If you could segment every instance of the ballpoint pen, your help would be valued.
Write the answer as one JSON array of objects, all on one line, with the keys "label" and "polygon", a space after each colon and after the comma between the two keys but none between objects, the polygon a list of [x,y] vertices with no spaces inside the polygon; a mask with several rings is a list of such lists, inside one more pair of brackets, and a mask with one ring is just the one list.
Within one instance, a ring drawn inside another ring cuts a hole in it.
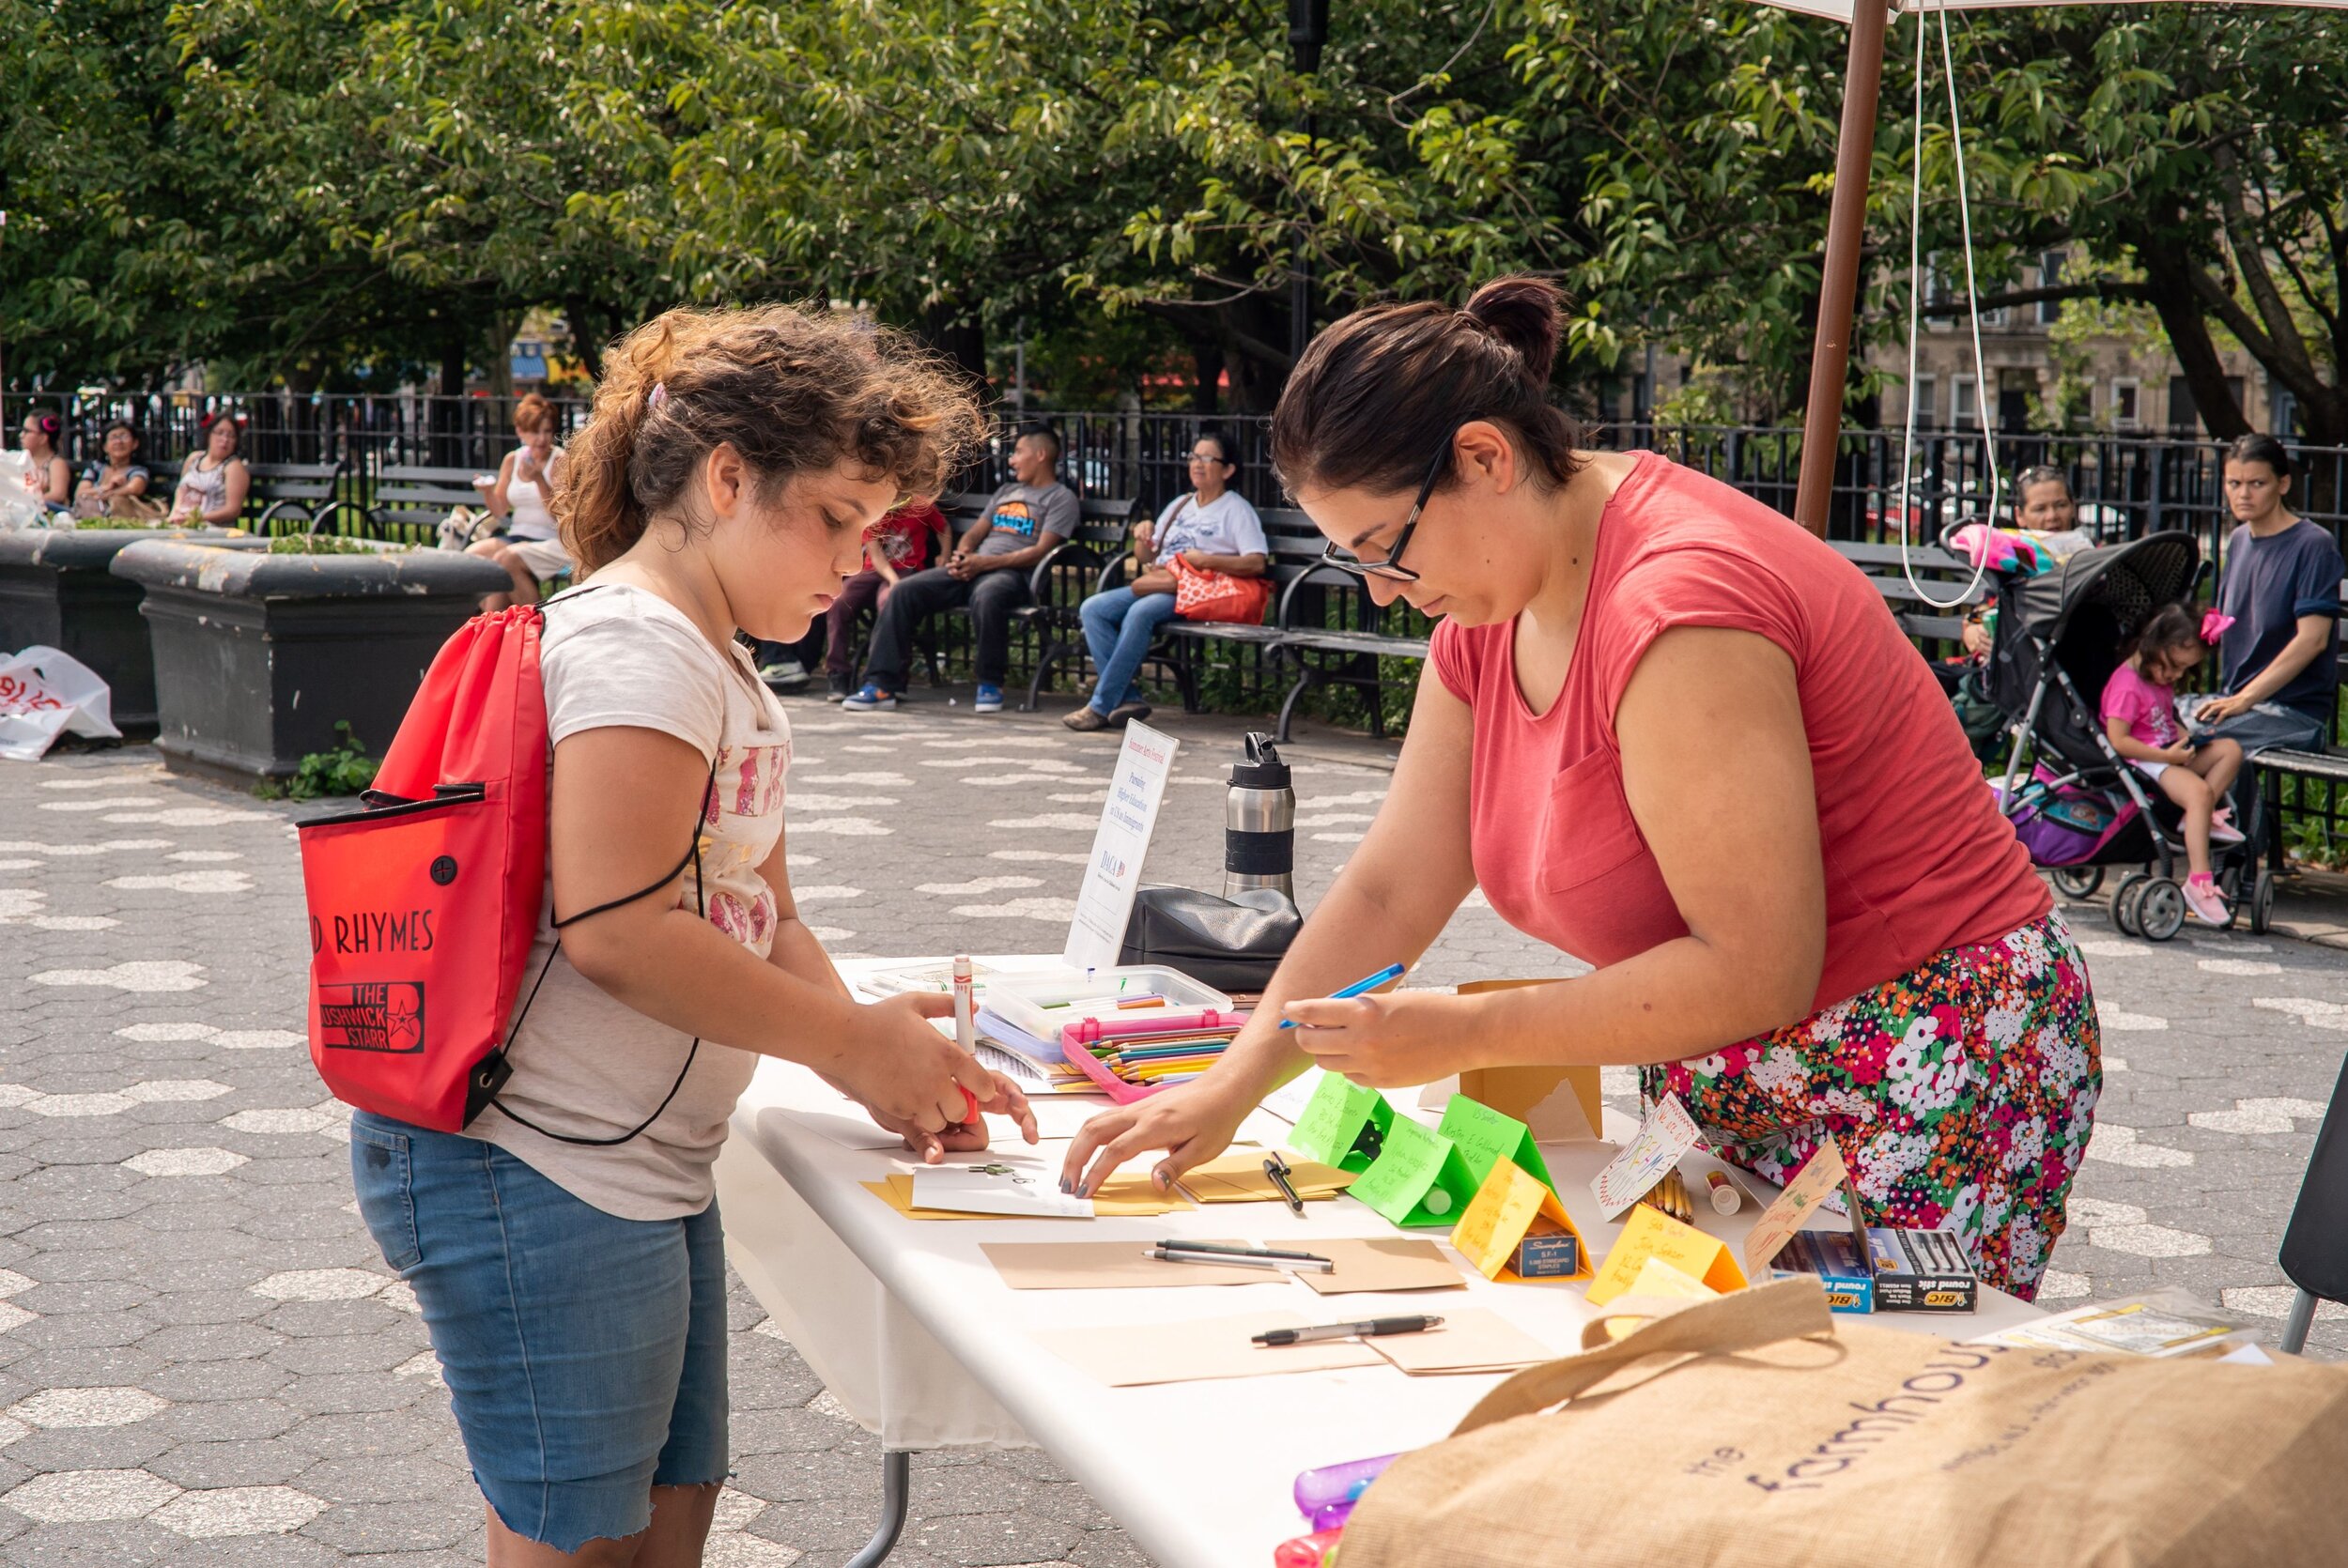
[{"label": "ballpoint pen", "polygon": [[1273,1181],[1294,1214],[1301,1217],[1305,1212],[1303,1201],[1289,1179],[1291,1171],[1279,1155],[1275,1153],[1263,1161],[1262,1167],[1269,1178]]},{"label": "ballpoint pen", "polygon": [[1439,1315],[1414,1315],[1270,1330],[1251,1336],[1255,1344],[1266,1346],[1281,1346],[1347,1338],[1362,1338],[1423,1331],[1439,1327],[1444,1320]]},{"label": "ballpoint pen", "polygon": [[1242,1267],[1276,1270],[1292,1270],[1324,1273],[1334,1271],[1334,1264],[1328,1260],[1265,1256],[1228,1252],[1191,1250],[1173,1245],[1162,1245],[1146,1251],[1144,1256],[1162,1261],[1206,1264],[1222,1263]]},{"label": "ballpoint pen", "polygon": [[[1404,976],[1405,968],[1401,963],[1392,963],[1376,973],[1333,992],[1328,999],[1349,999],[1358,996]],[[1284,1019],[1278,1026],[1284,1030],[1297,1027],[1296,1021]]]},{"label": "ballpoint pen", "polygon": [[1162,1247],[1180,1251],[1283,1259],[1318,1263],[1331,1262],[1326,1256],[1306,1251],[1246,1246],[1233,1243],[1207,1242],[1168,1238],[1157,1244]]}]

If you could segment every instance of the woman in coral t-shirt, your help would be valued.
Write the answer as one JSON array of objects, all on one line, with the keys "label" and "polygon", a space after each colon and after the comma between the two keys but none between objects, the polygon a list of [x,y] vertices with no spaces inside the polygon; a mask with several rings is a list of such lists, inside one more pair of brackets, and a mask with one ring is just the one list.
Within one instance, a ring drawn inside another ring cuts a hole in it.
[{"label": "woman in coral t-shirt", "polygon": [[[1093,1119],[1070,1154],[1066,1176],[1089,1189],[1133,1153],[1166,1147],[1162,1182],[1220,1151],[1261,1096],[1312,1061],[1365,1084],[1401,1086],[1491,1065],[1637,1065],[1645,1099],[1676,1094],[1722,1157],[1780,1181],[1830,1139],[1848,1162],[1871,1222],[1956,1229],[1990,1284],[2034,1295],[2088,1141],[2101,1076],[2086,966],[1976,768],[1951,707],[1871,584],[1826,546],[1750,498],[1654,454],[1577,451],[1573,424],[1546,400],[1562,300],[1548,283],[1514,278],[1485,286],[1462,312],[1426,302],[1360,311],[1321,335],[1289,382],[1274,423],[1274,457],[1290,491],[1375,596],[1442,617],[1393,786],[1375,824],[1294,944],[1250,1025],[1204,1078]],[[1508,923],[1596,967],[1583,977],[1466,997],[1411,992],[1341,1001],[1325,998],[1378,961],[1416,960],[1476,885]]]}]

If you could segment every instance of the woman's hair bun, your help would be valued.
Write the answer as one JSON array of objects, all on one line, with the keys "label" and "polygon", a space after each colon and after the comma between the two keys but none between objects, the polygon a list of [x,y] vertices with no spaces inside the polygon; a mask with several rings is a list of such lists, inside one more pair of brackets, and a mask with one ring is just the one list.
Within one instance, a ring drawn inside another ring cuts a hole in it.
[{"label": "woman's hair bun", "polygon": [[1492,281],[1478,288],[1465,306],[1465,313],[1521,356],[1526,378],[1536,387],[1546,390],[1560,342],[1565,295],[1552,282],[1532,276],[1510,276]]}]

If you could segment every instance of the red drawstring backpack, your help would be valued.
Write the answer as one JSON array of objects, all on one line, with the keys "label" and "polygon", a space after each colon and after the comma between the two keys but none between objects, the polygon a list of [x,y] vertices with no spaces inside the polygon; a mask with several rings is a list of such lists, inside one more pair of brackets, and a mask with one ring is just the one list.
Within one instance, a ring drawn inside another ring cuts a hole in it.
[{"label": "red drawstring backpack", "polygon": [[[309,1034],[313,1061],[332,1094],[349,1105],[435,1130],[459,1131],[491,1103],[512,1071],[505,1055],[508,1029],[545,899],[548,732],[540,667],[541,610],[525,606],[472,618],[447,641],[427,672],[360,809],[299,823],[312,949]],[[699,881],[699,818],[692,847],[675,869],[648,888],[555,922],[557,929],[665,888],[690,863]],[[668,1107],[697,1053],[698,1038],[667,1098],[639,1127],[615,1139],[578,1139],[522,1123],[567,1144],[611,1145],[635,1137]]]}]

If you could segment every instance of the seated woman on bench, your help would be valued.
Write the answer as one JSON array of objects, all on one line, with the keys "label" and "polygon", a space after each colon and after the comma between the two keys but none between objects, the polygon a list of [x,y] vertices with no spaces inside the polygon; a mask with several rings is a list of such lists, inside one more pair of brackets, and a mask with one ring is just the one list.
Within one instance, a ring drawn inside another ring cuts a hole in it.
[{"label": "seated woman on bench", "polygon": [[538,602],[542,583],[570,575],[576,565],[562,542],[550,507],[554,487],[560,483],[566,458],[555,443],[553,407],[542,396],[531,392],[517,402],[512,420],[520,445],[503,459],[494,484],[483,491],[488,507],[508,526],[501,535],[473,544],[467,553],[496,561],[514,580],[514,592],[485,595],[482,608],[492,611]]},{"label": "seated woman on bench", "polygon": [[1268,547],[1260,518],[1250,503],[1229,486],[1239,469],[1229,441],[1220,434],[1202,433],[1188,459],[1194,490],[1170,502],[1152,526],[1145,521],[1135,529],[1135,560],[1145,567],[1128,585],[1089,596],[1078,611],[1098,679],[1089,704],[1063,716],[1063,724],[1076,731],[1099,731],[1151,714],[1135,678],[1158,628],[1176,615],[1177,580],[1168,563],[1178,555],[1190,566],[1242,577],[1260,577],[1266,569]]}]

